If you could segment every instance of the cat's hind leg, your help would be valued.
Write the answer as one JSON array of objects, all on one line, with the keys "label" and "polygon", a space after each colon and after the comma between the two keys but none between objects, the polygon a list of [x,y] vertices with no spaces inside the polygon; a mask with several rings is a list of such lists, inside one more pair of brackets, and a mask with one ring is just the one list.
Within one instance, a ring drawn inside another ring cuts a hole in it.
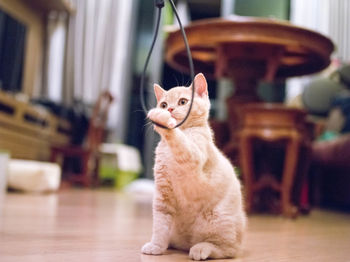
[{"label": "cat's hind leg", "polygon": [[191,247],[189,254],[189,256],[191,259],[199,261],[200,260],[204,260],[208,258],[212,258],[216,259],[221,258],[225,258],[234,257],[236,252],[234,251],[236,250],[227,250],[211,243],[207,242],[200,242],[202,243],[198,243]]}]

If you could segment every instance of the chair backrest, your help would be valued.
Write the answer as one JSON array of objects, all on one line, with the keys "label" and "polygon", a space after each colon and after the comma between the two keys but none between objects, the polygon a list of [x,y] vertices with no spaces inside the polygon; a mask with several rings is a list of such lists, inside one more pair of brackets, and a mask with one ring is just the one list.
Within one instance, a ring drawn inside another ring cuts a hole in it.
[{"label": "chair backrest", "polygon": [[93,151],[97,150],[99,146],[103,139],[104,132],[108,114],[109,109],[114,99],[112,95],[109,91],[103,91],[100,95],[93,109],[92,115],[90,119],[88,132],[87,137],[87,148]]},{"label": "chair backrest", "polygon": [[286,107],[285,105],[276,103],[250,103],[242,107],[242,112],[243,122],[244,126],[259,128],[290,128],[303,129],[305,124],[306,111],[299,109]]}]

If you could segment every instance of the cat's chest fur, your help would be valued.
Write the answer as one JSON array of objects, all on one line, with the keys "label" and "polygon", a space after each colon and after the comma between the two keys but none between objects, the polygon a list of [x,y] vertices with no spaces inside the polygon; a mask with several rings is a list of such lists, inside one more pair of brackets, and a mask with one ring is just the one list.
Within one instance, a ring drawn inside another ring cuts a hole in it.
[{"label": "cat's chest fur", "polygon": [[[156,150],[155,173],[155,181],[158,190],[170,199],[170,203],[177,211],[186,210],[190,208],[201,209],[204,205],[208,205],[208,201],[211,201],[210,192],[213,188],[209,188],[207,184],[200,187],[202,181],[198,180],[202,175],[206,176],[210,175],[210,169],[212,158],[211,160],[205,152],[198,152],[205,161],[204,167],[199,169],[193,168],[193,162],[189,159],[184,158],[184,161],[179,161],[174,157],[174,153],[166,139],[162,139],[159,143]],[[187,134],[187,138],[193,141],[199,140],[204,135],[191,132],[192,133]],[[207,140],[207,144],[203,146],[210,148],[210,140]]]}]

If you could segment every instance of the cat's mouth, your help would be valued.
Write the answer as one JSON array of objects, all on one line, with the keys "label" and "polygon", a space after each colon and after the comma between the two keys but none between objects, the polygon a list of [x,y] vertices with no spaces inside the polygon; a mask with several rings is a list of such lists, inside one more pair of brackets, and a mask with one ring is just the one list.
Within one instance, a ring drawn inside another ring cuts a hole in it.
[{"label": "cat's mouth", "polygon": [[171,117],[175,119],[176,120],[181,120],[181,115],[175,113],[171,113]]}]

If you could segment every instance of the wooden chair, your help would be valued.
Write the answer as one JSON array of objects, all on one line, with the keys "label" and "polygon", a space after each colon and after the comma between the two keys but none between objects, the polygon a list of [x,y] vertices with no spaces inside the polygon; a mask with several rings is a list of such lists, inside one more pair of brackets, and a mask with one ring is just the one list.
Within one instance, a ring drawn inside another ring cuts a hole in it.
[{"label": "wooden chair", "polygon": [[70,158],[79,159],[81,167],[79,173],[68,173],[68,181],[72,183],[78,183],[87,186],[91,186],[97,182],[97,176],[99,153],[99,146],[102,141],[108,114],[110,106],[114,99],[110,92],[104,90],[99,97],[94,107],[89,123],[89,128],[85,145],[81,147],[79,146],[55,146],[51,147],[51,162],[56,162],[58,157],[62,155],[63,160]]},{"label": "wooden chair", "polygon": [[[246,207],[248,212],[252,211],[254,202],[254,198],[258,192],[266,188],[269,188],[280,193],[281,197],[281,209],[284,215],[291,217],[296,216],[298,210],[292,203],[292,191],[296,176],[298,165],[299,154],[303,147],[310,148],[310,137],[305,122],[306,113],[302,110],[288,108],[282,105],[274,104],[257,103],[255,104],[248,104],[242,108],[242,129],[238,132],[239,138],[240,161],[243,174],[245,195],[246,199]],[[284,162],[281,180],[276,179],[273,175],[265,174],[259,177],[255,173],[254,142],[259,140],[271,144],[281,142],[285,145],[285,153]]]}]

